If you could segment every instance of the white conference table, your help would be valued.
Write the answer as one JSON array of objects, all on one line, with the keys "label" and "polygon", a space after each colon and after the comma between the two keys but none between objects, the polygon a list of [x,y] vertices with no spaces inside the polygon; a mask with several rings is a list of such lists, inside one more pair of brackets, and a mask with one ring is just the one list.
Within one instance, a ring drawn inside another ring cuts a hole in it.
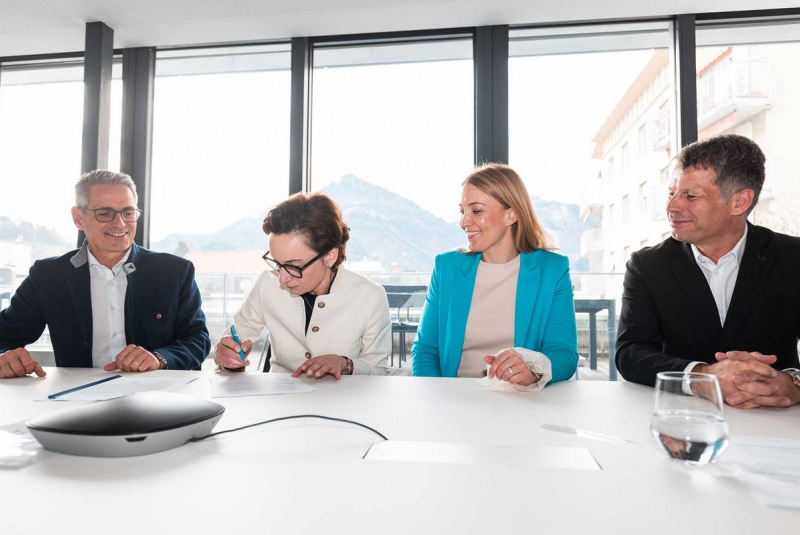
[{"label": "white conference table", "polygon": [[[502,458],[483,464],[445,464],[362,460],[364,453],[378,437],[358,427],[318,420],[293,420],[240,431],[152,455],[114,459],[81,457],[43,452],[33,464],[19,469],[0,469],[0,534],[35,534],[250,533],[612,533],[616,534],[747,533],[799,533],[800,511],[771,508],[759,504],[738,480],[715,476],[715,468],[689,468],[669,461],[655,446],[648,432],[653,389],[625,382],[568,381],[550,386],[540,393],[508,393],[483,389],[470,379],[357,376],[306,381],[317,389],[309,394],[214,399],[227,408],[215,431],[286,415],[312,413],[355,420],[378,429],[391,440],[452,442],[489,445],[586,447],[603,469],[594,471],[507,465]],[[7,425],[73,403],[36,400],[105,375],[101,370],[47,368],[48,377],[0,380],[0,425]],[[727,411],[731,434],[800,439],[800,406],[782,410]],[[637,444],[625,445],[595,441],[540,428],[549,422],[629,438]],[[158,374],[195,374],[200,377],[179,392],[209,398],[209,372],[162,372]]]}]

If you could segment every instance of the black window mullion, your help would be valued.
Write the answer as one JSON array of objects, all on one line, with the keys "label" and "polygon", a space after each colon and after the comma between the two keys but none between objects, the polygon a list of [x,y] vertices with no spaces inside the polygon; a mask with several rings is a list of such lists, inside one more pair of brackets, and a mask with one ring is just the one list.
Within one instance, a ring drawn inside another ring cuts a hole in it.
[{"label": "black window mullion", "polygon": [[[81,173],[85,173],[95,169],[107,168],[110,126],[111,89],[113,54],[113,29],[102,22],[86,23],[84,65],[84,98],[82,144]],[[83,232],[79,230],[78,245],[84,240]]]},{"label": "black window mullion", "polygon": [[676,102],[677,118],[677,135],[678,147],[683,147],[698,140],[697,113],[696,61],[695,15],[677,15],[673,25],[672,53],[675,64]]},{"label": "black window mullion", "polygon": [[311,110],[310,105],[312,66],[311,50],[312,46],[308,38],[293,38],[291,42],[291,74],[290,139],[289,182],[289,194],[300,192],[310,187],[310,126]]},{"label": "black window mullion", "polygon": [[137,225],[136,242],[145,247],[149,247],[150,239],[150,213],[153,123],[153,107],[156,49],[151,47],[123,49],[123,98],[120,164],[121,170],[131,176],[137,188],[139,203],[143,213]]},{"label": "black window mullion", "polygon": [[475,163],[490,162],[508,163],[508,29],[507,25],[477,27],[474,40],[475,86]]}]

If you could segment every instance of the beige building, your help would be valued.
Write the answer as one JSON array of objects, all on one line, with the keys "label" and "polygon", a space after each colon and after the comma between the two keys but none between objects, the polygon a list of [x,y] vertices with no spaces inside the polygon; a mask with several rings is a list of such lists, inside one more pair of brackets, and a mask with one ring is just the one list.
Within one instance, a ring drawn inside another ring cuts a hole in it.
[{"label": "beige building", "polygon": [[[800,208],[796,205],[800,194],[800,153],[795,146],[795,127],[800,114],[800,73],[796,67],[800,52],[800,44],[776,44],[697,48],[697,66],[698,130],[700,139],[722,134],[734,133],[754,139],[767,156],[766,182],[759,203],[749,218],[752,222],[794,235],[800,235]],[[595,263],[591,269],[622,272],[631,253],[642,247],[657,244],[670,234],[665,209],[671,170],[671,159],[676,149],[673,145],[675,121],[671,68],[667,51],[656,51],[596,134],[594,158],[601,160],[602,204],[592,209],[602,208],[602,256],[594,252]]]}]

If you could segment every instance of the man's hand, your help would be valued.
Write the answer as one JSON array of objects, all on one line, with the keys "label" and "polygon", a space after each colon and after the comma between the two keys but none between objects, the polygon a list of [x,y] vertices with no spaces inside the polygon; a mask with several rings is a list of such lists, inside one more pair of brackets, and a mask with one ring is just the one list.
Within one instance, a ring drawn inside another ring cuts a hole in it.
[{"label": "man's hand", "polygon": [[156,370],[161,368],[161,363],[154,354],[140,346],[132,345],[128,345],[116,356],[115,361],[104,366],[104,371],[113,371],[118,369],[127,372],[143,372],[151,370]]},{"label": "man's hand", "polygon": [[34,360],[26,349],[22,348],[19,348],[0,354],[0,378],[4,378],[23,377],[33,373],[40,377],[44,377],[46,373],[42,368],[39,363]]},{"label": "man's hand", "polygon": [[[800,402],[800,390],[796,387],[788,374],[773,369],[774,375],[765,378],[762,374],[747,370],[732,375],[732,383],[740,391],[724,397],[730,405],[740,408],[750,408],[762,406],[769,407],[787,407]],[[764,355],[758,352],[731,351],[726,353],[716,353],[715,357],[719,363],[727,361],[746,362],[756,362],[768,365],[774,364],[778,358],[773,355]]]}]

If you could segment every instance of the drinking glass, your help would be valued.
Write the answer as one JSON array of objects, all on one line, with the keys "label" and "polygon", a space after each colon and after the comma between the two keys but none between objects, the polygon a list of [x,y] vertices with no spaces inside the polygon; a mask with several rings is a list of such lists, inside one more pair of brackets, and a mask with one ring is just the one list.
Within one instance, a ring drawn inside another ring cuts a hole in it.
[{"label": "drinking glass", "polygon": [[728,427],[724,414],[721,392],[717,378],[710,374],[675,372],[661,372],[657,374],[653,414],[651,421],[651,433],[659,447],[673,460],[691,465],[704,465],[715,462],[728,444]]}]

